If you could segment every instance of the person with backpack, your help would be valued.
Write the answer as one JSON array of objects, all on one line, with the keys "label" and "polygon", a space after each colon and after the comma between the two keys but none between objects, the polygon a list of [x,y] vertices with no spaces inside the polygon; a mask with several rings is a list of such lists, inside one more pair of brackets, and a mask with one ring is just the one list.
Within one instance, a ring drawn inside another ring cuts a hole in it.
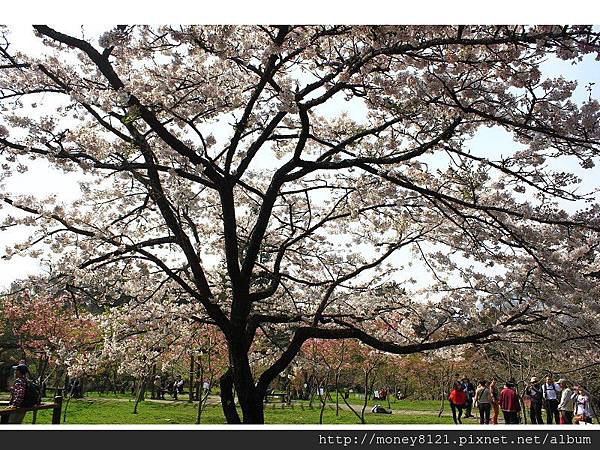
[{"label": "person with backpack", "polygon": [[560,417],[558,409],[559,400],[559,396],[561,391],[561,387],[553,381],[553,377],[549,374],[546,378],[546,381],[542,387],[543,393],[543,397],[545,402],[547,418],[547,424],[552,424],[554,419],[554,424],[560,424]]},{"label": "person with backpack", "polygon": [[490,417],[492,398],[491,391],[486,381],[483,380],[479,382],[479,385],[475,392],[475,404],[479,411],[480,424],[490,424]]},{"label": "person with backpack", "polygon": [[540,384],[537,377],[531,377],[530,383],[525,390],[525,395],[529,398],[530,402],[530,416],[531,424],[540,424],[540,425],[544,423],[542,416],[543,394],[542,386]]},{"label": "person with backpack", "polygon": [[462,419],[463,409],[467,401],[467,395],[463,389],[463,385],[459,382],[455,382],[452,390],[448,398],[450,405],[454,422],[456,424],[462,424]]},{"label": "person with backpack", "polygon": [[21,361],[17,366],[13,366],[15,373],[15,380],[11,390],[11,397],[9,403],[8,409],[14,409],[15,411],[10,413],[8,420],[8,424],[21,424],[27,412],[17,410],[20,408],[27,408],[39,403],[39,389],[37,389],[36,385],[27,379],[27,375],[29,372],[28,367]]}]

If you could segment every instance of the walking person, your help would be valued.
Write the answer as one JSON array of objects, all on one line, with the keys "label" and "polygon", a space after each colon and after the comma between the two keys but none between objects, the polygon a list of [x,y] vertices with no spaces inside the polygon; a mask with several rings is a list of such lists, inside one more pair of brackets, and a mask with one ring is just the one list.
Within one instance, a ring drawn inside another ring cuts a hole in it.
[{"label": "walking person", "polygon": [[480,424],[490,424],[490,417],[492,398],[490,389],[485,380],[479,382],[478,387],[475,392],[475,404],[479,411]]},{"label": "walking person", "polygon": [[529,398],[530,402],[530,416],[531,424],[540,424],[540,425],[544,423],[542,416],[543,395],[543,391],[541,386],[537,377],[531,377],[530,383],[525,390],[525,395]]},{"label": "walking person", "polygon": [[518,415],[521,410],[518,395],[517,395],[514,383],[510,381],[505,384],[504,388],[500,394],[499,403],[500,407],[503,412],[505,424],[518,424],[519,420]]},{"label": "walking person", "polygon": [[467,400],[467,396],[463,389],[461,383],[455,382],[452,390],[449,396],[449,401],[452,413],[453,419],[455,424],[462,424],[462,419],[463,409]]},{"label": "walking person", "polygon": [[497,382],[494,378],[489,386],[490,390],[491,397],[492,403],[492,412],[491,423],[495,425],[498,424],[499,408],[499,394],[497,386]]},{"label": "walking person", "polygon": [[548,375],[546,378],[546,382],[542,386],[544,402],[545,402],[547,419],[547,424],[552,424],[554,419],[555,424],[560,424],[560,418],[558,410],[559,399],[561,388],[558,383],[554,383],[552,375]]},{"label": "walking person", "polygon": [[566,379],[560,379],[558,382],[561,388],[561,399],[558,408],[560,416],[560,424],[572,424],[573,420],[574,410],[574,400],[575,394],[570,388]]}]

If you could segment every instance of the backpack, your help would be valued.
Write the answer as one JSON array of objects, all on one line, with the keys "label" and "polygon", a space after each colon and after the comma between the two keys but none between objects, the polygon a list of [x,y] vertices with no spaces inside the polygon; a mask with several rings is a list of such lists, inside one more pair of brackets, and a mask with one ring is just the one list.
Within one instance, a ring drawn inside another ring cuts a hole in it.
[{"label": "backpack", "polygon": [[20,407],[31,407],[39,403],[40,393],[39,386],[30,380],[26,380],[26,389],[24,399]]},{"label": "backpack", "polygon": [[531,385],[528,390],[527,394],[528,394],[532,401],[539,402],[541,402],[543,397],[543,390],[545,389],[538,389],[535,385]]},{"label": "backpack", "polygon": [[548,391],[550,390],[555,391],[555,394],[558,400],[558,393],[555,386],[555,384],[554,382],[547,386],[545,382],[542,386],[542,391],[545,399],[547,399]]}]

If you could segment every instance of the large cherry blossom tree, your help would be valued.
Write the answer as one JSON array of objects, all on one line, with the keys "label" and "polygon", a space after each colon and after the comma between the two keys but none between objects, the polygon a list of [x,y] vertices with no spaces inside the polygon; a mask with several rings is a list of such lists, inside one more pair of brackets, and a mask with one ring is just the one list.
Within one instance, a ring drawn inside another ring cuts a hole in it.
[{"label": "large cherry blossom tree", "polygon": [[[3,228],[30,226],[31,232],[3,256],[51,257],[53,268],[70,288],[110,304],[125,295],[142,305],[168,293],[172,302],[186,306],[190,319],[218,326],[226,339],[230,366],[220,379],[223,409],[228,422],[263,423],[263,395],[309,339],[356,339],[380,351],[402,354],[501,340],[517,341],[532,330],[586,329],[598,325],[598,205],[579,187],[579,175],[597,162],[600,135],[599,102],[591,96],[583,102],[572,99],[577,83],[545,76],[540,66],[547,60],[577,61],[599,55],[600,34],[591,26],[202,26],[174,27],[118,26],[97,37],[83,30],[73,33],[36,25],[33,32],[45,49],[42,54],[20,48],[7,29],[0,29],[0,149],[3,168],[0,183],[25,174],[33,160],[40,160],[80,184],[81,198],[71,204],[55,197],[22,196],[2,188]],[[473,137],[488,126],[510,134],[514,143],[501,154],[469,145]],[[256,373],[252,345],[258,332],[272,343],[268,366]],[[432,275],[431,283],[409,283],[422,266]],[[242,412],[240,418],[233,400],[234,386]]]}]

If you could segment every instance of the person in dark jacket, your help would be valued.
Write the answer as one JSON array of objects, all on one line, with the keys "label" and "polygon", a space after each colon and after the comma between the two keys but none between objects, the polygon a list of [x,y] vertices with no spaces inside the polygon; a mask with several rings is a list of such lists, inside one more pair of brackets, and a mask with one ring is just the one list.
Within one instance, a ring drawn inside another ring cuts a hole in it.
[{"label": "person in dark jacket", "polygon": [[475,387],[468,377],[464,377],[462,381],[462,386],[465,393],[467,397],[467,400],[465,404],[465,418],[470,418],[474,417],[472,414],[472,409],[475,392]]},{"label": "person in dark jacket", "polygon": [[504,388],[500,394],[499,404],[504,416],[505,424],[518,424],[519,420],[518,415],[521,410],[519,400],[514,383],[510,382],[506,383]]},{"label": "person in dark jacket", "polygon": [[8,409],[16,411],[9,413],[8,424],[21,424],[25,416],[26,412],[22,411],[17,411],[18,408],[22,407],[25,399],[27,387],[27,374],[29,373],[28,368],[22,361],[18,365],[13,367],[15,370],[15,380],[11,389],[11,397],[9,403]]}]

